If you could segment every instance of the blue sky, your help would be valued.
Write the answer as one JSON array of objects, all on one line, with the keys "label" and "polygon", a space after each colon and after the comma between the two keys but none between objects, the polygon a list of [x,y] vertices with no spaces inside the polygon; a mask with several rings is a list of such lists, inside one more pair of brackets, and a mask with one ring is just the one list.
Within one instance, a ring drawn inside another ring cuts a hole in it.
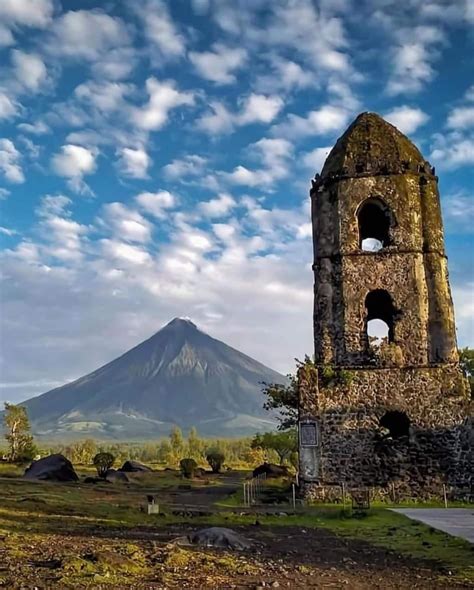
[{"label": "blue sky", "polygon": [[20,400],[87,373],[155,332],[174,316],[189,316],[203,329],[283,373],[292,370],[295,358],[312,352],[312,284],[308,186],[336,139],[360,111],[378,111],[414,140],[439,173],[452,289],[456,307],[459,344],[473,346],[474,108],[474,0],[287,0],[174,0],[113,1],[1,0],[0,5],[0,235],[2,274],[1,297],[1,399]]}]

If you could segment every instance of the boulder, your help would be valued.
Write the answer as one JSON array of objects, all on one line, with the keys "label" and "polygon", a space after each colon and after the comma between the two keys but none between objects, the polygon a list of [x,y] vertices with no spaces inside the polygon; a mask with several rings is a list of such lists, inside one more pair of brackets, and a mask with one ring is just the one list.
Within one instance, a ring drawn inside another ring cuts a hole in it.
[{"label": "boulder", "polygon": [[108,469],[104,477],[105,481],[112,483],[128,483],[129,479],[127,475],[123,471],[119,470],[112,469]]},{"label": "boulder", "polygon": [[[210,527],[187,535],[184,539],[188,541],[189,544],[207,547],[212,547],[236,550],[244,550],[252,547],[252,542],[230,529],[222,527]],[[181,544],[186,544],[180,538]]]},{"label": "boulder", "polygon": [[53,454],[33,462],[25,471],[24,477],[27,479],[38,480],[42,480],[62,482],[78,481],[79,479],[70,461],[61,454]]},{"label": "boulder", "polygon": [[253,478],[259,475],[265,473],[267,478],[287,477],[291,475],[287,467],[269,463],[266,462],[254,469],[253,474]]},{"label": "boulder", "polygon": [[152,470],[151,468],[137,461],[131,460],[127,460],[123,465],[120,470],[120,471],[125,472],[151,472]]}]

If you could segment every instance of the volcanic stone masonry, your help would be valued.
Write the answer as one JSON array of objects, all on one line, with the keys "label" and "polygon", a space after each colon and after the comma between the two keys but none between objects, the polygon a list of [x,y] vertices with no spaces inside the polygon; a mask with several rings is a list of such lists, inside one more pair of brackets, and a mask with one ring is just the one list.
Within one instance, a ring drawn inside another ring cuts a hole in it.
[{"label": "volcanic stone masonry", "polygon": [[314,323],[315,363],[299,370],[300,478],[303,494],[310,499],[338,495],[342,483],[351,488],[371,487],[381,495],[390,494],[397,498],[440,496],[444,484],[460,495],[472,492],[472,425],[468,387],[459,365],[452,300],[449,286],[436,171],[408,138],[373,112],[360,114],[334,146],[320,174],[316,175],[311,190],[314,257]]}]

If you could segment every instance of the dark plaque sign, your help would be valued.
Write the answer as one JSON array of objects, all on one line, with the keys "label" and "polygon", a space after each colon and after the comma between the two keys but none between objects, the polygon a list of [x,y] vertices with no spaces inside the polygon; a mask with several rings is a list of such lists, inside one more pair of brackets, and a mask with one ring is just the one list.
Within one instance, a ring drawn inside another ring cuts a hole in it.
[{"label": "dark plaque sign", "polygon": [[317,423],[314,421],[309,421],[300,423],[300,445],[303,447],[314,447],[318,446],[318,438]]}]

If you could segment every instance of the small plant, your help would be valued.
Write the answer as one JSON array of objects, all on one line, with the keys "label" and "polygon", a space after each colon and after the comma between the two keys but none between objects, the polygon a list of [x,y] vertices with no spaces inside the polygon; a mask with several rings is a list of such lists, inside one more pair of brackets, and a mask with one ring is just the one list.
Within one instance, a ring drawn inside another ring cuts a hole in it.
[{"label": "small plant", "polygon": [[219,473],[224,463],[225,459],[224,454],[219,451],[215,449],[210,449],[206,455],[206,459],[211,468],[213,473]]},{"label": "small plant", "polygon": [[115,457],[111,453],[105,452],[101,452],[96,455],[93,459],[93,463],[96,468],[99,477],[104,478],[107,471],[114,465]]},{"label": "small plant", "polygon": [[348,386],[352,383],[354,376],[352,372],[348,370],[335,368],[335,367],[326,365],[322,369],[320,376],[321,382],[321,386],[326,388],[330,387],[343,386]]},{"label": "small plant", "polygon": [[185,458],[180,461],[180,467],[182,475],[186,478],[190,479],[194,477],[194,474],[198,466],[195,460],[191,458]]}]

